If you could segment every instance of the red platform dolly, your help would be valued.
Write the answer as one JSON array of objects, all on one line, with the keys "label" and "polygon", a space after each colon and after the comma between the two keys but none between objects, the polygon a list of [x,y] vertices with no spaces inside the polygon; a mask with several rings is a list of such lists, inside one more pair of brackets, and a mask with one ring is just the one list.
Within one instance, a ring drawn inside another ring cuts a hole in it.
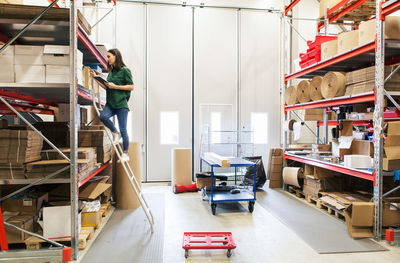
[{"label": "red platform dolly", "polygon": [[229,258],[232,254],[232,249],[236,249],[236,246],[231,232],[184,232],[183,239],[183,243],[182,248],[185,249],[185,258],[187,258],[189,254],[189,249],[227,249],[227,255]]}]

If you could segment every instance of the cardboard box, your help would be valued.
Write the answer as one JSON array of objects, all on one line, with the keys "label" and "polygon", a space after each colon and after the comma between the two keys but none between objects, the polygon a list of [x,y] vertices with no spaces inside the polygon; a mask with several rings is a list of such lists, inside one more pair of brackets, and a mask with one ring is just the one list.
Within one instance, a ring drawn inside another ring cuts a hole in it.
[{"label": "cardboard box", "polygon": [[388,197],[384,199],[390,202],[390,204],[389,204],[385,202],[383,203],[382,218],[383,218],[382,225],[385,227],[399,227],[400,225],[400,211],[395,207],[400,207],[400,198],[398,197]]},{"label": "cardboard box", "polygon": [[[22,215],[10,216],[4,215],[4,220],[25,230],[32,232],[34,232],[34,229],[33,216],[27,215]],[[20,243],[24,242],[30,235],[23,232],[12,227],[6,226],[5,227],[7,241],[9,244]]]},{"label": "cardboard box", "polygon": [[314,178],[319,179],[331,178],[334,177],[334,171],[325,169],[318,167],[314,167]]},{"label": "cardboard box", "polygon": [[[63,122],[69,122],[70,120],[70,104],[59,103],[58,106],[59,106],[58,111],[58,121]],[[78,115],[76,115],[77,121],[79,123],[81,123],[80,114]],[[76,107],[76,112],[80,111],[80,106],[78,103]]]},{"label": "cardboard box", "polygon": [[85,88],[90,90],[91,88],[92,90],[92,81],[93,81],[90,75],[90,68],[85,66],[84,66],[82,70],[83,78],[83,83],[82,83]]},{"label": "cardboard box", "polygon": [[69,55],[70,51],[70,49],[68,45],[44,45],[43,52],[43,54],[65,55]]},{"label": "cardboard box", "polygon": [[[211,187],[211,177],[206,177],[208,178],[196,178],[196,182],[198,190],[199,189],[201,189],[207,186]],[[213,184],[215,187],[216,180],[215,176],[213,179]]]},{"label": "cardboard box", "polygon": [[48,202],[48,193],[33,193],[21,198],[11,198],[7,199],[2,202],[2,209],[3,211],[14,212],[21,212],[28,213],[34,215],[38,213],[41,208],[43,204],[43,202]]},{"label": "cardboard box", "polygon": [[337,4],[337,3],[341,1],[339,0],[321,0],[320,3],[320,8],[319,15],[320,13],[319,17],[321,18],[325,17],[325,12],[326,8],[331,8]]},{"label": "cardboard box", "polygon": [[400,121],[395,121],[397,122],[390,122],[388,123],[388,127],[387,138],[384,147],[386,158],[390,160],[396,159],[400,159]]},{"label": "cardboard box", "polygon": [[309,175],[314,176],[314,166],[309,165],[305,164],[304,171],[304,176],[305,176]]},{"label": "cardboard box", "polygon": [[352,30],[354,31],[344,32],[338,35],[338,55],[351,50],[352,49],[353,49],[359,45],[359,38],[358,40],[359,35],[359,31],[357,30]]},{"label": "cardboard box", "polygon": [[[323,121],[324,119],[323,109],[306,109],[305,111],[305,115],[304,120],[307,121]],[[337,115],[336,113],[331,111],[332,112],[328,112],[328,120],[337,120]]]},{"label": "cardboard box", "polygon": [[[47,238],[66,238],[71,237],[71,206],[56,206],[52,207],[43,207],[43,236]],[[80,224],[81,216],[82,215],[78,215],[78,221],[79,219],[78,227],[79,225],[78,233],[80,231],[81,222]]]},{"label": "cardboard box", "polygon": [[88,184],[84,189],[84,190],[79,193],[79,198],[82,199],[95,199],[112,186],[113,185],[105,183],[101,180],[99,181],[93,182]]},{"label": "cardboard box", "polygon": [[102,217],[101,211],[99,209],[98,211],[92,212],[82,212],[81,219],[81,226],[84,227],[97,227],[100,225]]},{"label": "cardboard box", "polygon": [[46,74],[46,83],[69,83],[70,79],[70,76],[68,75],[56,75]]},{"label": "cardboard box", "polygon": [[389,171],[396,170],[400,170],[400,159],[389,159],[386,157],[384,157],[383,160],[383,170]]},{"label": "cardboard box", "polygon": [[43,55],[44,47],[44,46],[25,45],[15,45],[15,55],[30,55],[32,56]]},{"label": "cardboard box", "polygon": [[270,169],[272,173],[282,173],[283,168],[283,164],[282,163],[280,164],[272,164],[270,167],[272,168]]},{"label": "cardboard box", "polygon": [[14,83],[15,81],[15,74],[14,65],[12,64],[6,64],[6,62],[1,60],[5,57],[0,57],[0,64],[2,65],[2,69],[0,72],[0,83]]},{"label": "cardboard box", "polygon": [[8,127],[8,121],[5,119],[0,119],[0,129],[7,129]]},{"label": "cardboard box", "polygon": [[15,81],[18,83],[45,83],[46,78],[45,77],[45,66],[39,66],[19,65],[15,65]]},{"label": "cardboard box", "polygon": [[349,145],[339,143],[337,140],[332,140],[332,154],[335,156],[343,157],[345,155],[353,155],[351,154],[360,155],[364,155],[368,156],[373,157],[374,153],[374,150],[373,143],[369,141],[365,140],[355,140],[350,137],[347,138],[352,139]]},{"label": "cardboard box", "polygon": [[353,136],[353,121],[342,121],[342,126],[340,132],[340,136]]},{"label": "cardboard box", "polygon": [[[13,57],[15,53],[15,49],[14,46],[11,45],[9,46],[4,50],[0,53],[0,57],[7,56],[11,56]],[[4,46],[5,45],[0,45],[0,48]]]},{"label": "cardboard box", "polygon": [[369,202],[353,202],[344,212],[346,223],[348,229],[349,235],[353,238],[368,238],[373,236],[372,228],[373,224],[373,220],[374,204]]},{"label": "cardboard box", "polygon": [[[361,22],[361,23],[359,27],[359,44],[362,45],[371,42],[375,40],[376,32],[376,21],[377,20],[373,19],[365,22]],[[389,16],[385,18],[385,39],[400,39],[400,17],[398,16]]]},{"label": "cardboard box", "polygon": [[269,188],[282,188],[283,184],[283,181],[281,180],[270,180],[269,183]]},{"label": "cardboard box", "polygon": [[271,160],[271,164],[274,165],[282,165],[283,161],[283,156],[272,156]]},{"label": "cardboard box", "polygon": [[338,40],[334,40],[330,41],[322,43],[321,48],[321,61],[323,61],[333,57],[337,55],[338,53]]},{"label": "cardboard box", "polygon": [[281,181],[283,180],[282,175],[282,167],[281,170],[278,172],[271,172],[271,174],[269,180],[274,181]]},{"label": "cardboard box", "polygon": [[43,56],[42,54],[38,55],[15,55],[14,60],[14,65],[36,65],[40,66],[44,65]]},{"label": "cardboard box", "polygon": [[46,75],[70,75],[70,68],[69,66],[51,65],[46,65]]},{"label": "cardboard box", "polygon": [[330,144],[313,144],[312,147],[313,152],[331,152],[332,150],[332,145]]},{"label": "cardboard box", "polygon": [[370,156],[362,155],[344,155],[344,166],[352,168],[372,168],[373,166],[372,160],[373,160]]}]

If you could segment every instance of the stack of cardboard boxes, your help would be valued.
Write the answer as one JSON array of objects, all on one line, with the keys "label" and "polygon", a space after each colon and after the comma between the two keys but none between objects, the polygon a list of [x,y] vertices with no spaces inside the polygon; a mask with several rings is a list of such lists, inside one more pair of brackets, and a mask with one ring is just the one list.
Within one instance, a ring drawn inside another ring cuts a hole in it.
[{"label": "stack of cardboard boxes", "polygon": [[31,130],[22,130],[0,129],[0,143],[2,150],[0,153],[0,178],[5,179],[24,179],[25,175],[24,171],[26,163],[32,162],[40,160],[40,153],[43,143],[43,139],[35,132]]},{"label": "stack of cardboard boxes", "polygon": [[384,146],[385,154],[384,158],[383,159],[383,170],[400,170],[400,122],[389,122],[388,125],[387,136],[386,141]]},{"label": "stack of cardboard boxes", "polygon": [[79,147],[96,147],[97,158],[97,162],[99,163],[103,163],[108,162],[111,158],[111,152],[112,146],[110,141],[108,138],[105,130],[81,130],[80,129],[78,138],[79,137],[78,141]]},{"label": "stack of cardboard boxes", "polygon": [[327,191],[338,191],[342,188],[340,179],[335,177],[333,171],[324,169],[323,168],[315,167],[309,165],[305,165],[304,174],[305,177],[303,189],[304,194],[310,196],[314,198],[318,198],[320,192]]},{"label": "stack of cardboard boxes", "polygon": [[[0,64],[2,65],[2,69],[0,72],[0,82],[5,83],[14,83],[15,81],[14,57],[14,46],[9,46],[1,53],[0,54]],[[1,48],[4,45],[0,45]]]},{"label": "stack of cardboard boxes", "polygon": [[269,181],[269,188],[281,188],[283,184],[282,172],[283,168],[283,150],[279,148],[274,148],[276,149],[271,149],[269,155],[269,162],[267,174],[267,178]]}]

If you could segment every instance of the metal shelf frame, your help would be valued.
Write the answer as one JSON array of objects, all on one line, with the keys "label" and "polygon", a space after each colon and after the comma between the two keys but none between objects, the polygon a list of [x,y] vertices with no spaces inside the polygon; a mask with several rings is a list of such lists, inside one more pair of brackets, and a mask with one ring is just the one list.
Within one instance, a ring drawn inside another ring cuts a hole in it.
[{"label": "metal shelf frame", "polygon": [[[388,193],[395,191],[398,187],[384,194],[382,188],[384,173],[382,169],[383,151],[383,130],[384,122],[393,119],[384,120],[384,99],[385,95],[400,111],[400,106],[392,96],[398,96],[397,92],[388,92],[384,89],[385,83],[384,66],[398,63],[400,54],[399,43],[384,39],[384,25],[386,16],[400,9],[400,0],[385,1],[377,0],[375,9],[377,21],[376,26],[377,37],[375,41],[358,47],[354,49],[296,72],[285,75],[282,79],[282,123],[288,120],[288,114],[293,111],[305,109],[324,108],[324,121],[317,122],[317,127],[324,125],[324,142],[328,143],[328,125],[336,125],[335,121],[328,121],[327,112],[328,107],[361,103],[369,103],[375,105],[373,124],[374,132],[374,171],[372,172],[344,167],[339,165],[285,152],[286,159],[305,163],[372,181],[374,189],[373,199],[374,205],[374,238],[379,241],[383,238],[382,226],[382,205],[383,199]],[[354,96],[340,97],[331,99],[293,105],[285,105],[285,90],[290,82],[297,78],[311,78],[318,75],[323,75],[329,71],[349,71],[375,65],[375,91]],[[291,18],[284,16],[282,20],[282,38],[284,49],[282,56],[282,75],[290,70],[292,33],[286,29],[286,19],[293,19],[293,13]],[[325,19],[325,27],[326,33],[328,24],[357,8],[367,1],[355,1],[349,6],[329,19]],[[349,0],[343,0],[325,14],[331,15],[345,4],[349,3]],[[282,129],[282,146],[286,149],[288,136],[288,132]],[[366,125],[369,121],[356,121],[354,125]]]},{"label": "metal shelf frame", "polygon": [[[43,178],[29,179],[1,180],[1,184],[25,184],[25,186],[3,198],[0,201],[19,193],[37,184],[50,183],[69,183],[71,191],[70,199],[71,205],[71,248],[63,245],[5,222],[0,217],[0,227],[6,225],[40,238],[52,244],[55,248],[35,250],[15,250],[9,251],[4,232],[0,231],[1,239],[0,261],[5,260],[9,262],[66,262],[78,260],[79,255],[78,240],[79,230],[78,195],[78,189],[101,171],[111,165],[111,161],[97,167],[83,180],[79,180],[77,161],[78,157],[78,128],[76,107],[79,102],[88,105],[94,101],[99,104],[99,99],[77,84],[77,54],[78,46],[86,49],[84,54],[94,57],[97,63],[106,68],[107,64],[106,59],[78,24],[77,13],[79,0],[71,0],[71,5],[68,11],[70,20],[61,22],[47,21],[50,25],[55,23],[68,29],[69,35],[68,40],[70,51],[70,70],[71,74],[69,84],[0,84],[0,104],[8,108],[10,113],[17,115],[20,119],[38,134],[69,163],[69,165]],[[50,88],[67,91],[69,92],[63,96],[69,98],[70,110],[70,159],[63,153],[24,118],[19,112],[26,111],[44,110],[50,106],[55,107],[60,101],[52,99],[43,99],[40,92],[36,93],[31,91],[43,89]],[[21,31],[12,38],[0,49],[0,54],[9,45],[33,28],[33,24],[43,25],[43,16],[57,4],[58,0],[54,0],[32,20],[28,21]],[[66,179],[51,179],[57,174],[68,169],[70,170],[70,177]],[[31,89],[29,95],[14,91],[16,87],[22,89]],[[27,103],[39,104],[41,106],[27,107]],[[34,34],[40,37],[40,30]],[[4,24],[4,18],[7,22],[7,17],[2,17]],[[64,39],[61,44],[67,44]],[[67,11],[58,10],[65,14]],[[41,32],[46,35],[46,30]]]}]

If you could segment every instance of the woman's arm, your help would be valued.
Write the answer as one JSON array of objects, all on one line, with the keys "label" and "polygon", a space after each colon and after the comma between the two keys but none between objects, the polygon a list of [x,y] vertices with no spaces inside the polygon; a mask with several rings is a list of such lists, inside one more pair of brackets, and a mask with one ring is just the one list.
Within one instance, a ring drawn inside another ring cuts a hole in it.
[{"label": "woman's arm", "polygon": [[107,84],[110,89],[114,89],[123,90],[131,91],[134,90],[134,86],[133,84],[131,85],[117,85],[111,82],[110,82]]}]

